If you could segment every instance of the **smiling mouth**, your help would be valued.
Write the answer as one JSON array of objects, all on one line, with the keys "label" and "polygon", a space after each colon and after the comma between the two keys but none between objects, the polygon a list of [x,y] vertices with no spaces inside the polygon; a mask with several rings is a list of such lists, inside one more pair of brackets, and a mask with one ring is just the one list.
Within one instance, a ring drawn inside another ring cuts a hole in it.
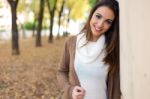
[{"label": "smiling mouth", "polygon": [[96,27],[94,24],[94,29],[98,32],[99,32],[103,29],[102,28]]}]

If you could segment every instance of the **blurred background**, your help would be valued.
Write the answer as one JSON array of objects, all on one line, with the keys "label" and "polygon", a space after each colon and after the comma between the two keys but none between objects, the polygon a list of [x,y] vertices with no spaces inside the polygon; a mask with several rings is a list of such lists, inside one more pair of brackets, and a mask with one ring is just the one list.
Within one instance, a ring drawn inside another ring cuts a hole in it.
[{"label": "blurred background", "polygon": [[[40,32],[41,36],[49,36],[50,33],[53,36],[59,36],[71,34],[78,34],[83,25],[88,15],[90,9],[98,0],[50,0],[2,0],[0,2],[0,22],[1,20],[0,27],[0,40],[6,40],[11,38],[12,36],[11,29],[12,21],[15,22],[15,21],[12,20],[16,20],[16,23],[18,25],[13,27],[18,29],[18,35],[19,33],[18,39],[21,38],[26,38],[34,36]],[[16,14],[16,19],[15,17]]]},{"label": "blurred background", "polygon": [[[68,36],[78,34],[86,21],[90,10],[99,0],[0,0],[0,99],[60,99],[60,91],[58,88],[56,78],[56,72],[59,61],[65,40]],[[120,69],[121,93],[122,99],[150,99],[150,74],[149,70],[150,62],[150,46],[149,42],[150,34],[149,28],[150,26],[150,14],[148,10],[150,7],[150,0],[117,0],[120,5]]]}]

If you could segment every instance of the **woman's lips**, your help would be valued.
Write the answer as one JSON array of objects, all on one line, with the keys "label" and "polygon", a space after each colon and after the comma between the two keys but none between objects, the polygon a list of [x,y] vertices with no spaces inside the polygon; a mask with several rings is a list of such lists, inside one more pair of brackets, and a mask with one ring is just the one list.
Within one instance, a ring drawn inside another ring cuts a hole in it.
[{"label": "woman's lips", "polygon": [[98,27],[97,28],[95,24],[94,26],[94,29],[98,32],[100,32],[102,29]]}]

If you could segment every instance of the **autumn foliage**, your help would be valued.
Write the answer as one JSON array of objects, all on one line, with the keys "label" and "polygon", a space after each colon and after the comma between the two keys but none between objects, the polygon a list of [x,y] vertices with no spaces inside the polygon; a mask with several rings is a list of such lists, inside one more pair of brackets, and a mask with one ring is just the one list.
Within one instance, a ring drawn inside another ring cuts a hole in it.
[{"label": "autumn foliage", "polygon": [[56,71],[61,52],[64,41],[64,39],[60,39],[59,41],[55,41],[52,45],[47,43],[47,38],[42,38],[43,40],[43,46],[37,49],[34,45],[34,39],[28,39],[20,40],[21,55],[15,56],[11,55],[11,49],[10,42],[5,43],[1,44],[0,42],[0,99],[58,99],[60,93],[57,85],[56,76]]}]

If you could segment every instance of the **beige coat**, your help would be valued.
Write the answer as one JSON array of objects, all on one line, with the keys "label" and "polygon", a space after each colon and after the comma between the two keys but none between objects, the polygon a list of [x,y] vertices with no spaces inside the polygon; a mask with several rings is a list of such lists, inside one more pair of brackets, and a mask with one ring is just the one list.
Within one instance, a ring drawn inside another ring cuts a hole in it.
[{"label": "beige coat", "polygon": [[[71,92],[72,94],[73,87],[77,85],[80,86],[80,84],[76,73],[74,67],[75,50],[76,46],[76,40],[77,36],[74,36],[70,37],[66,40],[65,45],[63,51],[63,52],[59,65],[58,69],[57,76],[58,83],[62,92],[62,98],[60,99],[72,99]],[[119,73],[119,69],[118,72],[117,72],[110,76],[108,76],[107,81],[107,93],[108,99],[121,99],[120,96],[121,95],[120,92],[120,84]]]}]

